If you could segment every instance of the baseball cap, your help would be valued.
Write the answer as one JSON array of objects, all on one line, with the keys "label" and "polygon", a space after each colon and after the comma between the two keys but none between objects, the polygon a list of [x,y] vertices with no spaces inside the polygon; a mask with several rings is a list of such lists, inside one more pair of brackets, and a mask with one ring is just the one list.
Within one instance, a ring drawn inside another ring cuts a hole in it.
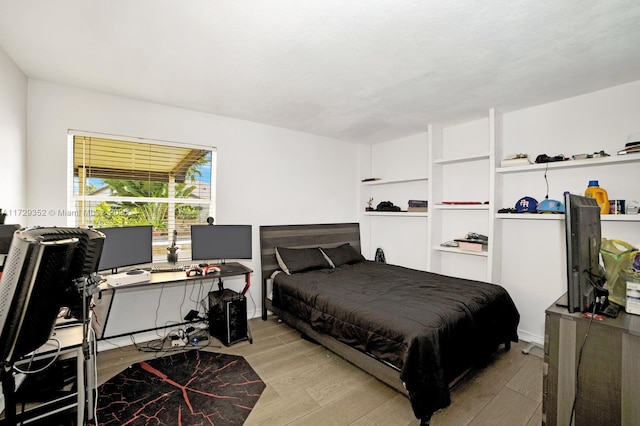
[{"label": "baseball cap", "polygon": [[559,201],[551,199],[546,199],[541,201],[537,207],[538,213],[564,213],[565,209],[563,203]]},{"label": "baseball cap", "polygon": [[516,202],[515,207],[517,213],[535,213],[537,210],[537,206],[538,204],[537,200],[530,196],[526,196],[521,198]]}]

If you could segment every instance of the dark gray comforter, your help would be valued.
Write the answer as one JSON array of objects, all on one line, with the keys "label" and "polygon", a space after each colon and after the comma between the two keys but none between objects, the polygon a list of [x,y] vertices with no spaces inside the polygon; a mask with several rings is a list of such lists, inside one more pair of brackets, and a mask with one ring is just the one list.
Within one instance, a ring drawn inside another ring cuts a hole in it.
[{"label": "dark gray comforter", "polygon": [[416,417],[422,418],[450,404],[448,383],[466,369],[484,361],[502,343],[517,341],[518,312],[506,289],[496,285],[446,276],[390,265],[367,261],[355,264],[289,275],[281,273],[274,278],[273,304],[307,322],[315,329],[392,365],[399,370],[400,378],[406,385]]}]

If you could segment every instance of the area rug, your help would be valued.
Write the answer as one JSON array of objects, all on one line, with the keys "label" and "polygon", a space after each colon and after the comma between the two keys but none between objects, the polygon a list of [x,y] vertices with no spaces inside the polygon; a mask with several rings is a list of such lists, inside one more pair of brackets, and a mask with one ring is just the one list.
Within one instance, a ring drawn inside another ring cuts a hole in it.
[{"label": "area rug", "polygon": [[99,387],[97,415],[98,424],[106,426],[119,425],[166,425],[170,426],[187,425],[242,425],[250,413],[265,387],[264,383],[243,357],[230,355],[193,350],[187,352],[176,354],[134,364]]}]

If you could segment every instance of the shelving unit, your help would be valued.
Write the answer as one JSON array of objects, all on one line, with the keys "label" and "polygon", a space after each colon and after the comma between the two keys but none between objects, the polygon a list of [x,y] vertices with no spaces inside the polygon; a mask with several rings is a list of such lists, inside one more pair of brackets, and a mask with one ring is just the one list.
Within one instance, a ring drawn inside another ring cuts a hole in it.
[{"label": "shelving unit", "polygon": [[568,160],[559,162],[543,163],[539,163],[527,165],[507,167],[501,167],[496,169],[496,173],[512,173],[527,172],[548,169],[564,169],[582,167],[593,167],[634,162],[640,162],[640,154],[627,154],[625,155],[614,155],[607,157],[603,157],[579,160]]},{"label": "shelving unit", "polygon": [[[494,111],[492,109],[487,118],[472,123],[469,127],[430,125],[428,130],[429,140],[429,157],[434,159],[430,164],[429,186],[431,215],[429,219],[428,232],[430,246],[428,264],[428,271],[485,281],[493,281],[493,216],[490,212],[493,207],[493,192],[491,186],[494,160],[492,123]],[[440,245],[443,241],[447,241],[462,237],[472,231],[487,235],[490,238],[487,251],[476,252],[452,247],[444,247]],[[467,174],[473,178],[465,180],[464,187],[460,186],[460,174]],[[468,201],[474,204],[445,204],[444,201]]]},{"label": "shelving unit", "polygon": [[[490,108],[483,119],[458,123],[430,123],[426,133],[426,178],[416,163],[413,155],[421,161],[425,156],[422,146],[404,144],[404,139],[387,143],[369,163],[371,176],[389,177],[404,173],[418,178],[386,179],[362,184],[360,200],[366,202],[365,194],[370,190],[401,191],[404,186],[425,182],[429,213],[414,214],[427,220],[402,219],[410,216],[406,213],[364,212],[364,203],[360,214],[373,250],[382,239],[393,239],[401,258],[416,256],[414,246],[420,246],[420,256],[426,257],[426,271],[460,276],[474,270],[472,278],[504,285],[522,310],[523,339],[541,344],[544,334],[544,308],[566,287],[564,214],[497,214],[499,209],[513,206],[522,196],[531,196],[540,202],[545,195],[552,199],[561,200],[563,192],[582,193],[590,180],[597,179],[612,199],[640,200],[637,183],[640,179],[640,154],[616,155],[629,134],[638,131],[637,116],[640,106],[639,96],[609,90],[505,114]],[[607,157],[508,167],[499,167],[505,155],[519,152],[555,154],[561,152],[568,154],[601,149],[613,155]],[[603,237],[622,239],[640,245],[640,215],[601,215]],[[443,242],[462,237],[471,231],[487,235],[489,239],[487,251],[475,253],[439,245]],[[490,202],[486,204],[442,204],[443,201],[461,201]],[[395,151],[402,152],[402,160],[395,157]],[[398,237],[398,224],[402,224],[402,235]],[[368,229],[365,224],[376,224]]]},{"label": "shelving unit", "polygon": [[[637,168],[634,163],[640,163],[640,155],[636,154],[626,154],[628,155],[615,156],[578,160],[570,160],[545,164],[537,164],[500,168],[496,168],[496,174],[503,179],[513,174],[520,175],[526,173],[544,170],[558,172],[565,170],[581,169],[588,170],[594,168],[601,173],[608,168],[615,168],[626,165],[631,173],[636,172],[637,175],[628,177],[632,181],[640,177],[640,168]],[[496,219],[513,220],[564,220],[564,215],[560,214],[498,214],[494,215]],[[616,215],[612,214],[601,215],[601,222],[640,222],[640,215],[636,214],[631,215],[623,214]],[[633,186],[625,185],[629,188],[629,192],[633,192]]]},{"label": "shelving unit", "polygon": [[[426,269],[428,252],[427,229],[431,205],[428,189],[429,175],[427,151],[428,140],[426,132],[400,140],[362,147],[363,158],[367,162],[363,163],[360,179],[377,179],[360,183],[359,212],[363,254],[372,260],[377,249],[382,248],[390,262],[417,269]],[[389,201],[403,210],[398,212],[388,211],[366,211],[367,202],[372,198],[371,207],[375,209],[381,201]],[[428,212],[408,212],[408,200],[428,200]],[[406,254],[406,248],[409,241],[412,250]]]},{"label": "shelving unit", "polygon": [[[494,226],[503,232],[498,249],[501,255],[501,284],[508,288],[521,313],[522,339],[541,344],[544,338],[544,309],[567,289],[566,255],[565,248],[566,234],[563,214],[507,214],[497,213],[498,208],[511,207],[523,196],[531,196],[541,202],[545,194],[551,199],[562,201],[562,195],[566,190],[576,194],[582,194],[590,180],[599,180],[601,186],[607,190],[610,199],[639,200],[640,193],[634,183],[640,179],[640,154],[615,155],[615,151],[624,144],[625,137],[619,133],[627,134],[637,127],[636,113],[621,110],[611,115],[607,110],[616,107],[600,102],[585,103],[581,100],[579,105],[537,109],[522,120],[523,115],[509,115],[509,124],[503,127],[504,139],[498,146],[508,152],[565,153],[602,148],[613,155],[605,157],[507,167],[498,167],[503,156],[499,154],[496,162],[494,190],[501,195],[505,203],[497,202],[493,215]],[[640,215],[606,215],[601,215],[601,233],[603,238],[621,239],[634,244],[640,243]],[[534,127],[542,122],[544,126]]]},{"label": "shelving unit", "polygon": [[[380,179],[372,181],[366,181],[361,183],[363,188],[369,188],[369,198],[373,194],[374,188],[381,188],[387,186],[394,189],[390,192],[401,192],[399,188],[402,187],[406,187],[410,184],[420,183],[424,182],[425,184],[428,180],[428,176],[413,176],[413,177],[386,179]],[[387,211],[365,211],[362,215],[369,216],[392,216],[415,217],[428,217],[428,212],[409,212],[405,210],[399,212]],[[422,196],[426,199],[426,187],[421,188]],[[406,194],[403,198],[409,199],[410,195]],[[415,195],[412,199],[418,199]],[[394,203],[396,205],[401,206]]]}]

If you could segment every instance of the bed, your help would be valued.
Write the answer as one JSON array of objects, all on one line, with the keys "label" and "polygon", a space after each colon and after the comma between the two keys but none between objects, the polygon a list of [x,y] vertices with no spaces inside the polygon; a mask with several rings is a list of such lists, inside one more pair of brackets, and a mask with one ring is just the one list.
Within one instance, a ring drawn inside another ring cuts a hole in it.
[{"label": "bed", "polygon": [[509,295],[501,286],[447,276],[365,260],[360,253],[359,224],[355,223],[333,224],[261,226],[260,231],[263,308],[262,316],[266,321],[268,310],[301,332],[409,397],[415,416],[427,425],[433,412],[450,404],[449,385],[471,368],[483,365],[502,343],[507,350],[517,340],[518,312]]}]

